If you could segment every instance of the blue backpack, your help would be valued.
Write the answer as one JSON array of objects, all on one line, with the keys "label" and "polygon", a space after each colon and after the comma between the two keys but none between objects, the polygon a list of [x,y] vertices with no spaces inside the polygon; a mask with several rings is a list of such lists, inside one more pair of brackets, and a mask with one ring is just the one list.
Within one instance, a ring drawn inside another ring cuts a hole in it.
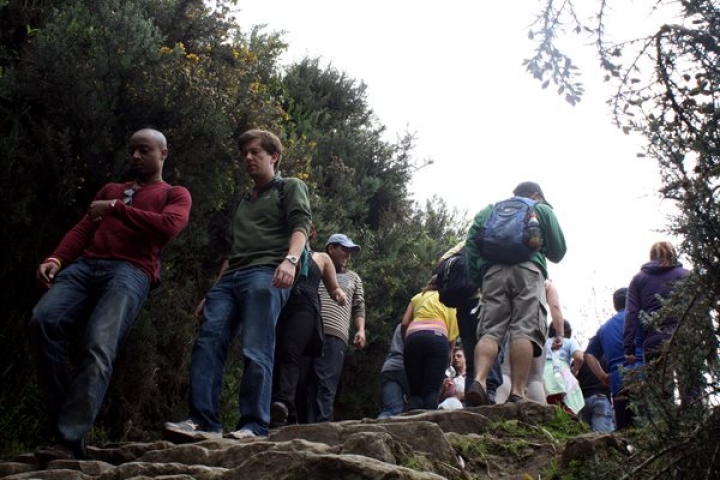
[{"label": "blue backpack", "polygon": [[543,244],[543,236],[534,208],[536,201],[523,197],[513,197],[494,205],[482,228],[480,228],[474,240],[482,257],[493,262],[503,264],[518,264],[529,260],[533,254],[541,249]]}]

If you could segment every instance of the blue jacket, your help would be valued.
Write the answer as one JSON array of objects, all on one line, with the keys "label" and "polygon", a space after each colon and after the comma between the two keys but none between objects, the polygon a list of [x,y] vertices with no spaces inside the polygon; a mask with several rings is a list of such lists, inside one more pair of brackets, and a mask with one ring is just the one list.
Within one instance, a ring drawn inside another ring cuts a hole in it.
[{"label": "blue jacket", "polygon": [[642,354],[642,347],[641,343],[636,343],[636,363],[631,366],[625,364],[623,346],[623,333],[626,314],[625,310],[620,310],[600,327],[589,343],[586,352],[593,355],[598,359],[604,356],[607,362],[610,373],[610,386],[611,394],[614,396],[622,390],[623,386],[623,380],[619,369],[620,365],[627,369],[635,368],[642,364],[643,359]]}]

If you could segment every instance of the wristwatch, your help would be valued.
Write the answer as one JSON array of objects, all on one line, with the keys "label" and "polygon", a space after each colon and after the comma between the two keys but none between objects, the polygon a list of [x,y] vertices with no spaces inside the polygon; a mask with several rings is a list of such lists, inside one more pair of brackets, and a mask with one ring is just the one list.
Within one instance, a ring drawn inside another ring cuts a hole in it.
[{"label": "wristwatch", "polygon": [[294,266],[296,266],[297,265],[299,260],[297,256],[293,255],[289,255],[285,257],[285,261],[286,260],[292,264]]}]

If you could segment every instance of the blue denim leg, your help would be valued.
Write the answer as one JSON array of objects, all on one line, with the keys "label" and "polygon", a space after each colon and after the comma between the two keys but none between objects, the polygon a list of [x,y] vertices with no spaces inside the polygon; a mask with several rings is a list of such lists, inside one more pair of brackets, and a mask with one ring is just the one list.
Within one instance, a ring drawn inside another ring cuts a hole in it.
[{"label": "blue denim leg", "polygon": [[229,345],[240,321],[239,311],[234,291],[233,275],[227,275],[220,278],[216,284],[206,294],[202,320],[192,354],[191,361],[189,404],[189,418],[196,422],[204,431],[223,431],[220,415],[220,405],[225,364]]},{"label": "blue denim leg", "polygon": [[613,409],[609,399],[603,395],[595,395],[585,398],[585,405],[581,411],[581,416],[585,417],[584,419],[590,423],[593,432],[611,432],[615,429],[613,421]]},{"label": "blue denim leg", "polygon": [[494,403],[497,390],[503,384],[502,365],[504,358],[505,351],[504,347],[501,347],[495,360],[489,372],[486,380],[487,392],[490,401]]},{"label": "blue denim leg", "polygon": [[407,405],[405,401],[405,396],[407,388],[407,381],[403,370],[381,372],[382,394],[383,408],[378,417],[379,418],[386,418],[399,415],[404,412]]},{"label": "blue denim leg", "polygon": [[314,407],[312,404],[314,418],[309,419],[312,422],[329,422],[334,420],[334,404],[337,391],[339,385],[344,362],[344,358],[347,347],[346,343],[340,338],[332,335],[325,335],[322,355],[314,360],[313,367],[317,383],[317,396]]},{"label": "blue denim leg", "polygon": [[[29,327],[38,351],[40,385],[49,403],[54,405],[49,412],[61,440],[74,445],[81,445],[84,435],[89,431],[101,407],[112,373],[115,359],[147,297],[150,287],[150,281],[147,275],[129,263],[115,260],[81,259],[60,271],[53,285],[35,307]],[[77,364],[74,377],[69,374],[67,352],[68,335],[76,328],[84,326]]]},{"label": "blue denim leg", "polygon": [[239,403],[241,417],[238,428],[248,429],[259,435],[267,435],[270,418],[273,360],[275,344],[275,327],[280,312],[289,295],[289,289],[277,289],[272,286],[274,269],[270,267],[254,267],[231,273],[222,277],[205,297],[204,317],[193,352],[191,366],[190,417],[208,431],[221,431],[220,404],[223,376],[229,344],[236,332],[241,336],[244,365],[240,386]]}]

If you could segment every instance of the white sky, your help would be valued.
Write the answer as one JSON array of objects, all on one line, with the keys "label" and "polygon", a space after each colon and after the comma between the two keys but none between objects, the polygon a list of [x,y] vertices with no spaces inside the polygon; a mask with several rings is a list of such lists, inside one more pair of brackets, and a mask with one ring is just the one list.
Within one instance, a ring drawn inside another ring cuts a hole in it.
[{"label": "white sky", "polygon": [[[283,31],[290,46],[284,64],[307,56],[316,57],[368,85],[368,103],[388,130],[390,141],[407,130],[417,134],[416,158],[432,158],[435,163],[416,173],[411,190],[418,201],[437,195],[470,216],[489,203],[509,197],[519,181],[536,180],[553,206],[566,236],[569,251],[561,264],[549,266],[550,275],[558,288],[564,312],[583,343],[612,312],[611,292],[626,285],[648,257],[651,244],[666,237],[660,232],[673,205],[661,203],[656,192],[660,182],[657,166],[651,159],[635,157],[642,149],[641,138],[626,136],[611,124],[610,112],[605,102],[613,92],[596,67],[592,49],[573,46],[574,60],[583,70],[586,95],[577,107],[570,107],[551,87],[546,90],[523,69],[522,60],[532,55],[533,44],[527,38],[528,27],[541,7],[540,2],[516,2],[465,0],[430,1],[380,0],[239,0],[238,20],[243,28],[266,23],[268,31]],[[643,11],[630,12],[624,10],[610,13],[611,27],[632,31],[653,26]]]}]

